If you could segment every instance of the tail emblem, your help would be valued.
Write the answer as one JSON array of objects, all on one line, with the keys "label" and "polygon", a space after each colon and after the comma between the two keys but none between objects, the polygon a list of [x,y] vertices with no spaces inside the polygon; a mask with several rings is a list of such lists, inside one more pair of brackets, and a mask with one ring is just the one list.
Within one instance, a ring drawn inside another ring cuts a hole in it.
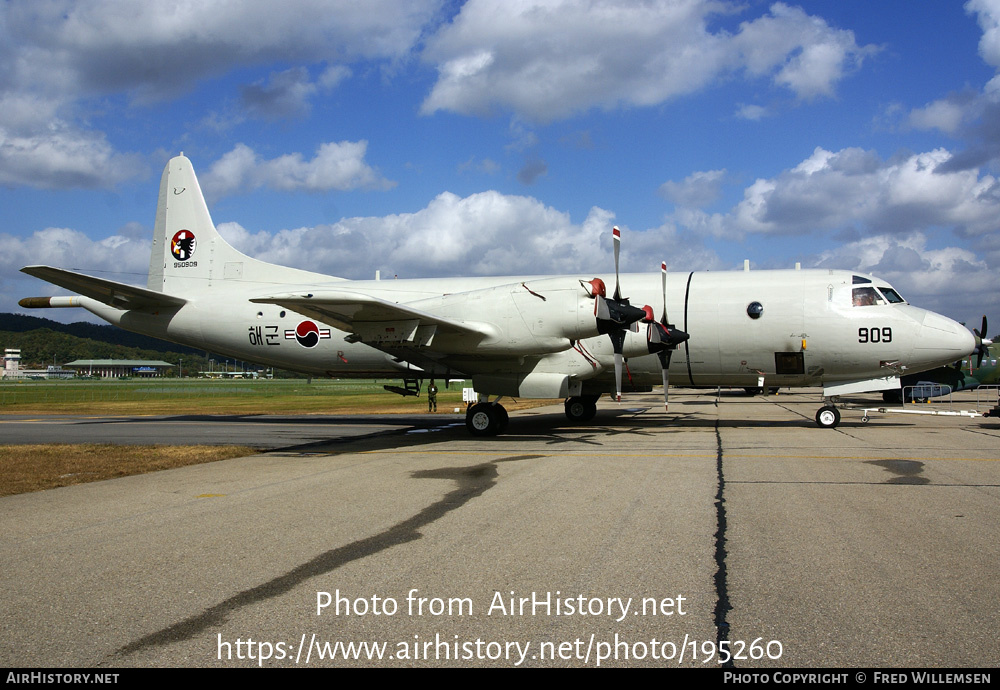
[{"label": "tail emblem", "polygon": [[196,240],[195,236],[191,231],[184,229],[175,233],[171,241],[171,253],[178,261],[185,261],[191,258],[196,248]]}]

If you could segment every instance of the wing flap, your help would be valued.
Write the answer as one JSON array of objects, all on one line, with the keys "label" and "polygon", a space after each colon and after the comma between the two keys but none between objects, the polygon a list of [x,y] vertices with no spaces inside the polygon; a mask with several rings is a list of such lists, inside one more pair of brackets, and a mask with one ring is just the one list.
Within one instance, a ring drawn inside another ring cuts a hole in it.
[{"label": "wing flap", "polygon": [[33,265],[22,268],[22,272],[76,293],[93,299],[118,309],[143,309],[177,307],[185,304],[186,300],[163,293],[104,279],[94,277],[72,271],[46,266]]}]

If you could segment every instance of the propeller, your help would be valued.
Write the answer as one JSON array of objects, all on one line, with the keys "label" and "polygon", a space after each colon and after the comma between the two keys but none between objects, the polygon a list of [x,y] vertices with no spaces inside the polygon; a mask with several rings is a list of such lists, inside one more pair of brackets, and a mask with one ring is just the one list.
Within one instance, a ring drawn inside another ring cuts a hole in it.
[{"label": "propeller", "polygon": [[665,410],[668,410],[669,382],[669,366],[672,353],[678,345],[689,339],[689,334],[681,331],[668,321],[666,291],[667,276],[666,263],[661,261],[661,278],[663,298],[663,312],[659,322],[653,320],[651,308],[649,310],[647,324],[647,339],[649,352],[657,354],[661,364],[664,395]]},{"label": "propeller", "polygon": [[977,361],[977,368],[981,367],[984,358],[988,350],[988,346],[993,344],[992,341],[985,338],[987,331],[987,318],[984,314],[982,321],[981,330],[973,329],[975,337]]},{"label": "propeller", "polygon": [[606,289],[602,280],[596,278],[588,283],[582,283],[585,287],[590,286],[591,295],[595,300],[595,314],[598,332],[609,336],[613,346],[615,366],[616,400],[621,402],[621,389],[623,362],[623,349],[627,331],[632,324],[645,319],[652,311],[650,307],[643,309],[631,306],[628,299],[621,296],[619,273],[619,260],[621,237],[619,228],[615,225],[613,232],[616,279],[615,293],[611,299],[606,298]]}]

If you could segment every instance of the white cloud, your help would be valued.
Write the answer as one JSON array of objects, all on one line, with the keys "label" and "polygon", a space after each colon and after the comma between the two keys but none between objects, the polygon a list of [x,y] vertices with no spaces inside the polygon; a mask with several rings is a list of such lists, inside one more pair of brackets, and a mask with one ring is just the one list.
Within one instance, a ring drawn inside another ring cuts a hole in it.
[{"label": "white cloud", "polygon": [[[613,271],[610,232],[614,217],[611,212],[594,206],[580,225],[572,222],[568,215],[529,197],[506,195],[490,191],[462,197],[449,193],[440,194],[423,209],[414,213],[344,219],[335,224],[288,230],[252,233],[234,223],[219,224],[219,231],[240,250],[269,261],[348,278],[370,278],[378,268],[384,277],[396,274],[406,278],[431,276],[563,274],[578,272],[606,274]],[[641,232],[629,232],[626,227],[621,270],[640,273],[658,269],[660,257],[670,255],[671,265],[696,269],[719,268],[722,264],[714,254],[698,246],[674,244],[674,228],[666,226]]]},{"label": "white cloud", "polygon": [[50,227],[33,233],[24,238],[7,235],[0,235],[4,250],[0,255],[0,273],[7,274],[24,266],[40,263],[74,269],[78,268],[103,273],[127,274],[133,272],[142,274],[144,283],[149,260],[150,246],[150,232],[146,232],[140,237],[134,236],[134,229],[129,228],[125,235],[117,234],[95,241],[83,233],[72,229]]},{"label": "white cloud", "polygon": [[968,117],[968,102],[960,102],[950,99],[940,99],[920,108],[914,109],[909,116],[909,124],[914,128],[923,130],[936,128],[949,134],[957,133],[964,120]]},{"label": "white cloud", "polygon": [[802,9],[775,2],[769,15],[741,25],[741,31],[734,41],[746,61],[747,69],[751,74],[765,74],[778,67],[775,82],[787,86],[801,99],[811,99],[821,96],[832,96],[836,85],[848,71],[859,66],[864,58],[878,50],[874,46],[858,47],[852,31],[833,29],[821,18],[807,15]]},{"label": "white cloud", "polygon": [[760,120],[770,114],[766,107],[752,104],[740,104],[736,112],[736,116],[742,119],[754,121]]},{"label": "white cloud", "polygon": [[644,3],[616,0],[585,4],[565,1],[469,0],[452,22],[429,39],[423,57],[437,66],[438,80],[422,106],[423,113],[445,110],[478,115],[499,107],[538,121],[549,121],[594,107],[610,109],[623,105],[653,105],[699,90],[726,76],[743,73],[752,78],[769,78],[776,84],[790,89],[800,100],[832,95],[838,81],[875,48],[857,46],[853,32],[831,28],[825,21],[782,3],[773,4],[768,15],[742,23],[737,34],[708,29],[710,18],[737,10],[736,6],[712,0],[656,0]]},{"label": "white cloud", "polygon": [[811,234],[858,229],[868,232],[904,234],[932,227],[947,227],[965,236],[980,236],[1000,230],[1000,183],[992,176],[973,169],[941,173],[942,167],[952,156],[944,148],[883,162],[874,152],[849,147],[835,153],[818,147],[809,158],[774,178],[757,180],[744,190],[744,199],[726,214],[689,213],[675,217],[678,223],[700,233],[736,239],[754,233],[776,235]]},{"label": "white cloud", "polygon": [[726,170],[717,170],[694,172],[681,182],[668,181],[662,184],[659,189],[660,195],[675,204],[687,208],[703,208],[715,202],[720,197],[720,188],[725,178]]},{"label": "white cloud", "polygon": [[153,103],[192,89],[198,82],[241,68],[277,60],[327,65],[314,83],[295,70],[273,75],[268,83],[250,86],[244,96],[256,115],[271,118],[303,114],[308,108],[308,99],[315,88],[331,88],[349,72],[343,63],[361,59],[401,60],[412,50],[424,27],[440,8],[441,0],[370,0],[362,4],[349,0],[302,0],[287,12],[264,0],[247,0],[236,5],[226,2],[123,3],[118,0],[50,1],[0,4],[0,132],[6,148],[0,152],[0,180],[8,184],[47,187],[93,186],[112,183],[136,173],[136,163],[113,152],[102,133],[90,129],[80,105],[87,100],[124,92],[135,102]]},{"label": "white cloud", "polygon": [[117,0],[97,0],[81,3],[70,0],[53,0],[43,3],[8,3],[4,12],[7,38],[34,62],[14,72],[62,89],[73,83],[82,91],[101,93],[136,90],[144,99],[157,99],[191,87],[198,80],[230,70],[236,66],[258,64],[277,59],[335,63],[356,58],[400,58],[410,51],[424,26],[441,4],[436,0],[417,2],[406,0],[370,0],[362,4],[348,0],[300,0],[288,11],[280,11],[268,0],[244,0],[237,7],[228,2],[122,3]]},{"label": "white cloud", "polygon": [[[920,129],[938,129],[948,134],[965,139],[969,148],[956,154],[942,167],[942,171],[953,171],[971,169],[996,161],[1000,156],[1000,74],[989,81],[979,93],[969,89],[932,102],[911,111],[908,120],[910,126]],[[979,52],[984,61],[996,69],[1000,69],[1000,3],[995,0],[971,0],[964,5],[967,12],[976,15],[983,34],[980,41]]]},{"label": "white cloud", "polygon": [[[44,264],[76,270],[117,281],[145,286],[149,262],[151,231],[147,228],[138,234],[135,227],[129,226],[116,234],[99,240],[93,240],[83,233],[72,229],[52,227],[37,231],[24,238],[0,233],[0,243],[5,249],[0,255],[0,312],[21,312],[16,301],[27,296],[67,295],[68,291],[19,272],[26,265]],[[83,311],[74,309],[32,313],[58,320],[96,320]]]},{"label": "white cloud", "polygon": [[285,191],[300,191],[317,192],[333,190],[372,189],[389,189],[396,183],[382,177],[364,161],[368,143],[364,140],[356,142],[330,142],[320,145],[314,158],[307,161],[299,153],[287,154],[271,160],[261,160],[253,150],[241,143],[213,164],[207,173],[202,176],[202,186],[207,198],[214,200],[227,195],[240,193],[263,187]]},{"label": "white cloud", "polygon": [[331,89],[337,86],[344,80],[351,76],[352,72],[349,68],[343,65],[333,65],[325,68],[320,75],[317,82],[320,87],[326,89]]},{"label": "white cloud", "polygon": [[975,13],[980,26],[983,31],[979,46],[979,53],[985,62],[994,67],[1000,67],[1000,4],[993,0],[970,0],[965,5],[966,12]]},{"label": "white cloud", "polygon": [[547,164],[544,160],[533,157],[526,162],[517,175],[518,180],[525,185],[530,185],[546,174],[548,170]]},{"label": "white cloud", "polygon": [[81,131],[57,121],[51,123],[47,130],[30,136],[18,136],[0,126],[0,184],[17,185],[23,184],[43,188],[81,187],[86,188],[112,187],[119,182],[148,172],[139,156],[117,154],[100,133]]},{"label": "white cloud", "polygon": [[241,100],[245,108],[252,114],[268,120],[273,120],[305,116],[309,110],[309,98],[317,92],[317,87],[310,79],[307,69],[302,66],[271,74],[267,82],[259,82],[241,87]]},{"label": "white cloud", "polygon": [[312,80],[308,68],[300,66],[279,72],[272,72],[267,80],[241,87],[241,103],[250,114],[268,120],[289,119],[308,115],[311,108],[310,101],[318,92],[331,90],[351,74],[351,69],[341,65],[334,65],[323,70],[316,80]]}]

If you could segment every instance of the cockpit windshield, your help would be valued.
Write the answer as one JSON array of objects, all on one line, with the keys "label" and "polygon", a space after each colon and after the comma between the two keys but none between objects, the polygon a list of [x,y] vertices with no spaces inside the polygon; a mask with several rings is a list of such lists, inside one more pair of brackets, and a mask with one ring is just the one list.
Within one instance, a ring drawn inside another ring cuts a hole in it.
[{"label": "cockpit windshield", "polygon": [[855,306],[866,306],[902,303],[906,302],[894,289],[887,287],[881,287],[877,289],[871,286],[865,286],[863,287],[855,287],[852,291],[852,304]]},{"label": "cockpit windshield", "polygon": [[880,285],[879,290],[889,303],[904,303],[905,301],[894,289]]},{"label": "cockpit windshield", "polygon": [[882,299],[873,287],[868,286],[853,288],[852,295],[852,302],[854,306],[870,306],[882,303]]}]

